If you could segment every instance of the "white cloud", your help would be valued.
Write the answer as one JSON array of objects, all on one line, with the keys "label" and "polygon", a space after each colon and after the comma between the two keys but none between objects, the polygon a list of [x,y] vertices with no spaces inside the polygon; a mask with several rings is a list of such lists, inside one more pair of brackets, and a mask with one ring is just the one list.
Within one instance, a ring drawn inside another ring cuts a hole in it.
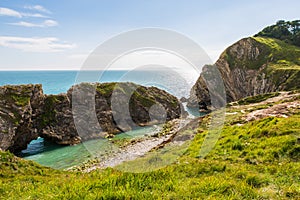
[{"label": "white cloud", "polygon": [[19,12],[15,10],[8,8],[0,7],[0,16],[7,16],[20,18],[25,17],[43,18],[48,18],[50,17],[39,13],[31,13]]},{"label": "white cloud", "polygon": [[49,18],[49,16],[44,15],[37,13],[21,13],[21,16],[25,17],[29,17],[42,18]]},{"label": "white cloud", "polygon": [[8,8],[0,7],[0,15],[5,16],[15,17],[22,18],[22,14],[17,11],[13,10]]},{"label": "white cloud", "polygon": [[57,26],[58,24],[58,22],[54,20],[45,20],[43,23],[44,26],[49,27]]},{"label": "white cloud", "polygon": [[52,37],[34,38],[20,37],[4,36],[0,36],[0,46],[5,47],[17,49],[28,52],[57,52],[75,48],[77,46],[74,44],[67,43],[65,42],[61,42],[58,38]]},{"label": "white cloud", "polygon": [[29,23],[31,22],[19,21],[21,22],[13,23],[9,23],[7,24],[13,25],[27,27],[40,27],[40,25],[39,24]]},{"label": "white cloud", "polygon": [[35,5],[33,6],[24,6],[25,9],[33,10],[49,14],[51,14],[51,12],[47,9],[40,5]]},{"label": "white cloud", "polygon": [[53,20],[46,20],[41,23],[34,23],[22,21],[14,23],[8,23],[8,24],[17,26],[30,27],[40,27],[42,28],[47,27],[51,27],[59,25],[57,24],[59,23]]}]

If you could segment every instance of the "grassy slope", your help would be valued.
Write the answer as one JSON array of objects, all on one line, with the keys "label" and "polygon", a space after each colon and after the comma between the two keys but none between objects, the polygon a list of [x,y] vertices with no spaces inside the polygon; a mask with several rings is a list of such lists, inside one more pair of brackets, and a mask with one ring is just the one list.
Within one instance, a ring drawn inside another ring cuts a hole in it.
[{"label": "grassy slope", "polygon": [[266,73],[272,80],[277,86],[281,85],[287,90],[293,90],[299,88],[298,80],[300,80],[300,48],[296,46],[288,44],[280,40],[269,38],[257,37],[253,37],[256,41],[263,45],[263,58],[266,59],[263,64],[267,63]]},{"label": "grassy slope", "polygon": [[267,73],[272,79],[275,84],[284,86],[286,89],[291,90],[299,88],[298,80],[300,80],[300,48],[296,46],[288,44],[280,40],[268,38],[258,37],[254,37],[255,40],[265,46],[267,54],[265,56],[268,60],[268,64]]},{"label": "grassy slope", "polygon": [[[249,58],[240,59],[236,59],[237,55],[233,55],[229,50],[231,49],[229,48],[224,51],[222,55],[229,63],[231,68],[242,68],[244,67],[248,69],[258,69],[265,65],[268,66],[263,70],[267,76],[266,78],[271,79],[277,88],[280,86],[285,90],[294,90],[299,88],[298,80],[300,80],[300,47],[288,44],[283,41],[277,39],[262,37],[251,37],[252,41],[253,39],[252,45],[256,46],[260,51],[259,56],[255,59],[249,60]],[[262,76],[257,78],[263,78]]]},{"label": "grassy slope", "polygon": [[[215,199],[300,199],[300,112],[286,118],[269,117],[239,126],[241,116],[241,112],[233,108],[227,108],[229,112],[239,112],[235,115],[228,115],[221,136],[214,149],[205,159],[198,159],[199,150],[207,132],[204,124],[194,131],[199,132],[182,157],[174,164],[156,171],[145,173],[125,173],[112,169],[100,170],[87,174],[58,171],[43,167],[32,162],[17,158],[11,154],[0,152],[0,186],[0,199],[105,199],[157,199],[161,198],[166,199],[202,198]],[[257,107],[252,109],[261,109]]]}]

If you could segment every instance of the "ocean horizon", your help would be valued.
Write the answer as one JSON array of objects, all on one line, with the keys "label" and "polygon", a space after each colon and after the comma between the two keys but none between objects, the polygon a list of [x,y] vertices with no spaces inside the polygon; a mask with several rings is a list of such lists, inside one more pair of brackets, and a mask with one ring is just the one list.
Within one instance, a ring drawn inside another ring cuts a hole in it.
[{"label": "ocean horizon", "polygon": [[[174,71],[162,70],[104,70],[106,71],[98,70],[88,70],[84,71],[78,70],[38,70],[30,71],[25,70],[21,71],[0,71],[0,86],[7,85],[36,84],[42,84],[44,93],[47,94],[53,94],[66,93],[70,87],[81,82],[98,82],[102,83],[109,82],[133,82],[145,86],[154,86],[167,91],[178,98],[184,97],[188,97],[191,87],[197,81],[198,74],[192,74],[187,72],[183,72],[180,74]],[[95,73],[101,73],[101,76],[96,81],[94,77]],[[84,80],[78,78],[80,73],[80,77],[84,76]]]}]

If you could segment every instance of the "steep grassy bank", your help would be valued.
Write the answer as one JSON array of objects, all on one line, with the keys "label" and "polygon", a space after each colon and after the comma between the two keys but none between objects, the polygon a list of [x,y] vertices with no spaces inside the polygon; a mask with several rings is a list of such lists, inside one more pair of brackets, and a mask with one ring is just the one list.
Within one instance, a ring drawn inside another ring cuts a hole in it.
[{"label": "steep grassy bank", "polygon": [[[40,166],[32,162],[19,159],[8,153],[0,152],[1,163],[0,168],[0,199],[7,199],[197,199],[300,199],[300,126],[299,95],[290,94],[281,94],[282,98],[275,96],[273,101],[266,100],[259,102],[255,99],[256,104],[234,105],[227,108],[226,120],[219,140],[214,148],[205,159],[197,158],[202,144],[207,133],[206,121],[209,121],[209,116],[203,120],[199,127],[193,130],[186,130],[197,133],[189,148],[185,150],[184,155],[171,165],[156,171],[144,173],[125,173],[113,169],[99,170],[86,174],[78,172],[68,172],[54,170]],[[269,115],[259,117],[255,120],[248,120],[248,116],[258,111],[263,111],[274,108],[273,116]],[[288,105],[288,113],[280,117],[281,110],[274,110],[281,105]]]}]

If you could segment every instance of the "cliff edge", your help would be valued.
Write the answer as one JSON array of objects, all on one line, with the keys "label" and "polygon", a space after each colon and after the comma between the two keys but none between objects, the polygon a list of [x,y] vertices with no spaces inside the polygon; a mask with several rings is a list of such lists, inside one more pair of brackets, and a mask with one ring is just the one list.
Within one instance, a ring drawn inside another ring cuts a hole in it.
[{"label": "cliff edge", "polygon": [[[226,101],[231,102],[250,96],[278,91],[283,91],[299,89],[300,71],[300,48],[277,39],[262,37],[251,37],[242,39],[226,49],[214,65],[219,71],[223,80],[226,94]],[[205,109],[211,105],[211,100],[208,88],[206,83],[211,81],[215,78],[210,76],[204,76],[210,71],[212,71],[213,67],[208,65],[203,68],[203,71],[192,89],[188,101],[188,107],[199,107]]]}]

